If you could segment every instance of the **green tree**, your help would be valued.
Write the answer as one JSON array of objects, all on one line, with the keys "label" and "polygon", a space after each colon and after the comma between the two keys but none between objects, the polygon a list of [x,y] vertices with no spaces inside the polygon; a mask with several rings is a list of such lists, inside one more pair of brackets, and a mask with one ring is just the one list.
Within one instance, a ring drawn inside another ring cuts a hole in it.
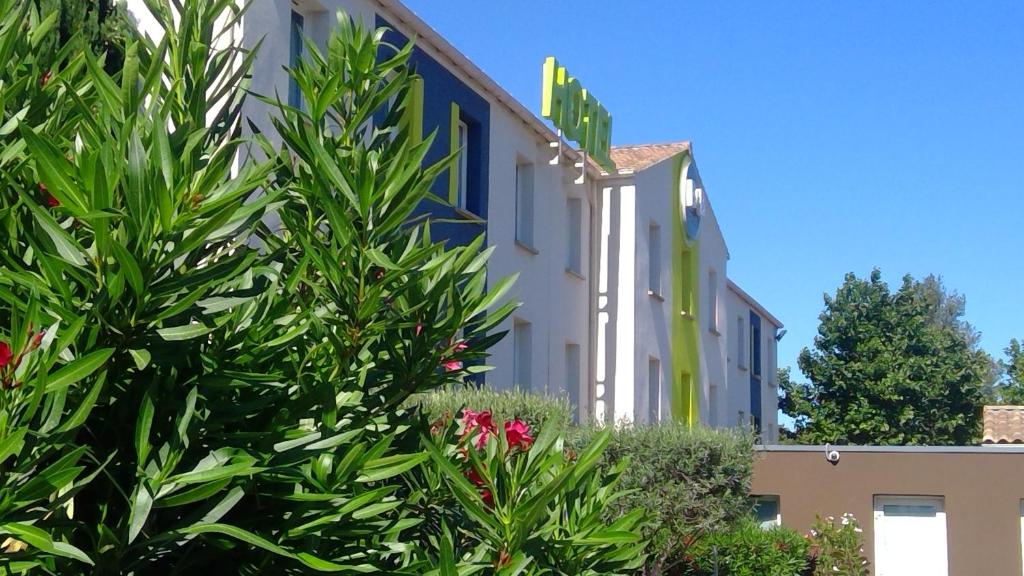
[{"label": "green tree", "polygon": [[779,375],[783,395],[779,407],[796,421],[795,437],[801,442],[899,445],[912,444],[948,445],[973,443],[979,432],[980,410],[986,399],[986,384],[991,380],[991,358],[977,347],[969,325],[962,320],[963,306],[959,296],[948,297],[937,278],[921,283],[906,275],[899,290],[892,292],[876,268],[866,280],[849,273],[834,296],[825,295],[825,306],[813,349],[803,349],[797,362],[808,383],[795,383],[786,371]]},{"label": "green tree", "polygon": [[1006,359],[1000,362],[1002,377],[998,385],[994,390],[992,401],[999,404],[1008,405],[1019,405],[1024,404],[1024,346],[1018,339],[1012,339],[1004,351]]},{"label": "green tree", "polygon": [[108,72],[113,73],[120,69],[124,61],[124,49],[130,35],[130,21],[123,1],[107,0],[34,0],[40,14],[44,16],[57,13],[55,33],[39,46],[39,53],[46,55],[54,54],[58,48],[71,43],[80,43],[89,48],[97,55],[105,58],[105,67]]}]

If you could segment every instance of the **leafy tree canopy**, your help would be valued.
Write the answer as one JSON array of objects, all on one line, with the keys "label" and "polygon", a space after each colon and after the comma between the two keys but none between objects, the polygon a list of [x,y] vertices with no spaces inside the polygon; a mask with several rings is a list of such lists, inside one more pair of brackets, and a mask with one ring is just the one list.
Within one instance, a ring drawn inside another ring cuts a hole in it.
[{"label": "leafy tree canopy", "polygon": [[977,346],[977,332],[963,320],[964,297],[946,291],[939,278],[931,276],[920,282],[906,275],[899,289],[892,292],[876,268],[866,280],[848,273],[834,296],[825,296],[825,307],[813,348],[802,350],[797,364],[809,383],[794,383],[787,370],[779,373],[783,395],[779,407],[796,420],[795,435],[799,442],[899,445],[950,445],[975,443],[979,432],[980,415],[994,372],[992,359]]},{"label": "leafy tree canopy", "polygon": [[1004,350],[1005,358],[1000,364],[1002,378],[998,385],[993,392],[993,403],[1008,405],[1019,405],[1024,404],[1024,344],[1016,339],[1012,339],[1009,344]]},{"label": "leafy tree canopy", "polygon": [[130,35],[130,22],[124,3],[113,0],[34,0],[40,14],[44,17],[56,11],[59,13],[56,29],[57,34],[52,34],[40,45],[38,53],[55,55],[59,47],[64,46],[70,42],[81,42],[99,56],[105,56],[105,67],[108,73],[114,74],[122,68],[124,60],[124,48]]}]

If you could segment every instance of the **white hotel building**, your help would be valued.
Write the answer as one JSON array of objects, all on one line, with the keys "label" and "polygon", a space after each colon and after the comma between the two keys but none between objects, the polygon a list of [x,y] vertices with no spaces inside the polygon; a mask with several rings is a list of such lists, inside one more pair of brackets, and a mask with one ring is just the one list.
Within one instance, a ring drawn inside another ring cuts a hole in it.
[{"label": "white hotel building", "polygon": [[[492,281],[514,273],[521,274],[512,297],[523,303],[504,327],[510,334],[494,348],[486,385],[568,396],[582,418],[646,423],[666,419],[728,427],[756,422],[766,444],[777,440],[775,337],[782,324],[727,278],[728,251],[688,143],[611,148],[615,169],[602,168],[509,94],[398,0],[251,0],[249,9],[231,37],[249,48],[262,39],[253,74],[253,91],[297,98],[284,69],[302,57],[302,35],[323,45],[340,9],[371,26],[390,27],[389,41],[418,38],[412,62],[423,81],[423,134],[438,130],[431,153],[435,159],[460,148],[465,157],[457,173],[439,179],[434,191],[451,200],[452,207],[430,207],[432,213],[466,220],[441,232],[457,243],[485,233],[488,245],[497,247],[488,267]],[[130,13],[148,33],[157,30],[142,0],[127,0]],[[247,113],[261,128],[269,128],[267,107],[251,99]],[[539,67],[522,73],[541,77]]]}]

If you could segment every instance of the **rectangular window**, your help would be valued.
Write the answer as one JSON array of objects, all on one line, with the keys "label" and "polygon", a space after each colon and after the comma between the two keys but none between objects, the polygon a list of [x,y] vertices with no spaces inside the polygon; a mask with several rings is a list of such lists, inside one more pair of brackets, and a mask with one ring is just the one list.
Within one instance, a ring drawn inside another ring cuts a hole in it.
[{"label": "rectangular window", "polygon": [[656,423],[660,421],[660,410],[662,386],[662,378],[660,362],[657,358],[649,358],[648,375],[648,422],[652,423]]},{"label": "rectangular window", "polygon": [[662,294],[662,283],[661,273],[662,269],[661,260],[661,245],[660,226],[656,223],[652,222],[649,226],[648,237],[649,281],[649,290],[651,294],[658,295]]},{"label": "rectangular window", "polygon": [[944,576],[948,575],[946,520],[944,509],[944,499],[939,497],[885,496],[874,496],[875,572],[876,576],[901,576],[909,574],[925,576]]},{"label": "rectangular window", "polygon": [[534,244],[534,191],[535,181],[534,164],[521,163],[516,165],[516,203],[515,207],[516,213],[516,240],[528,247],[533,248]]},{"label": "rectangular window", "polygon": [[719,325],[718,318],[718,278],[716,270],[710,270],[708,277],[708,327],[709,331],[717,334]]},{"label": "rectangular window", "polygon": [[[304,16],[293,10],[291,13],[289,67],[293,69],[297,68],[302,58],[303,52]],[[289,75],[288,92],[288,105],[299,109],[302,105],[302,95],[297,84],[293,78]]]},{"label": "rectangular window", "polygon": [[528,322],[516,319],[514,323],[513,338],[514,354],[513,375],[513,386],[526,392],[532,390],[532,337],[532,325]]},{"label": "rectangular window", "polygon": [[581,265],[582,257],[582,248],[581,244],[582,230],[582,201],[578,198],[570,198],[567,203],[567,245],[568,251],[566,265],[566,269],[577,274],[582,274],[582,269]]},{"label": "rectangular window", "polygon": [[581,363],[580,346],[572,343],[567,343],[565,352],[566,358],[566,388],[573,413],[574,420],[579,423],[580,415],[581,381]]},{"label": "rectangular window", "polygon": [[708,402],[709,408],[709,419],[708,423],[712,428],[718,425],[719,396],[718,385],[712,382],[709,387],[709,398]]},{"label": "rectangular window", "polygon": [[750,333],[750,355],[752,376],[760,379],[762,374],[761,365],[761,352],[762,348],[761,337],[761,330],[758,324],[752,323]]},{"label": "rectangular window", "polygon": [[469,145],[469,127],[464,121],[459,120],[457,124],[457,145],[459,149],[457,161],[456,206],[463,210],[468,210],[468,167]]},{"label": "rectangular window", "polygon": [[760,524],[762,528],[769,529],[777,526],[781,526],[780,500],[779,496],[772,495],[770,496],[757,496],[753,497],[754,505],[754,514],[756,521]]},{"label": "rectangular window", "polygon": [[739,369],[747,369],[747,346],[748,348],[746,329],[744,319],[738,316],[737,321],[736,339],[737,355],[737,365]]}]

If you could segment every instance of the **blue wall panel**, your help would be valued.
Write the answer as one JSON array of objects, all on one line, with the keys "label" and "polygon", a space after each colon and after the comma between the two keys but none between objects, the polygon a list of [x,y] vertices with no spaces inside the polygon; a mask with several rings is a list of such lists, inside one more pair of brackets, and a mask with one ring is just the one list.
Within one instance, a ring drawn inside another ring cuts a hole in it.
[{"label": "blue wall panel", "polygon": [[757,433],[761,433],[762,411],[762,372],[761,317],[750,311],[750,363],[750,412],[754,419],[754,425]]},{"label": "blue wall panel", "polygon": [[[423,135],[437,132],[426,160],[429,165],[441,160],[450,153],[452,103],[458,104],[461,119],[469,126],[471,145],[469,151],[467,177],[467,204],[470,211],[484,220],[488,219],[488,190],[490,119],[489,103],[481,96],[417,46],[411,55],[410,63],[423,79],[424,89],[423,116]],[[486,232],[486,224],[465,221],[456,223],[434,223],[431,227],[433,236],[460,245],[468,244],[471,240]],[[429,213],[437,219],[462,219],[453,208],[433,202],[426,202],[418,209],[422,213]],[[409,41],[403,35],[395,31],[387,21],[377,15],[376,26],[389,28],[384,40],[396,46],[403,46]],[[432,190],[440,198],[447,199],[449,190],[448,172],[444,172],[434,184]]]}]

